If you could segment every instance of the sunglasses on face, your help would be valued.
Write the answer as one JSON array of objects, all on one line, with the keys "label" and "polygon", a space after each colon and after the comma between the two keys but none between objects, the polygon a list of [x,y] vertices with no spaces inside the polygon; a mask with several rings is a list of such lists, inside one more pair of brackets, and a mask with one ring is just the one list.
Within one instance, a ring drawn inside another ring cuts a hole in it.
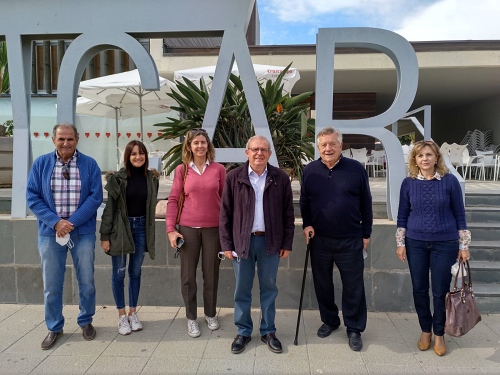
[{"label": "sunglasses on face", "polygon": [[201,128],[194,128],[189,130],[189,134],[201,134],[201,133],[205,134],[207,133],[205,129]]},{"label": "sunglasses on face", "polygon": [[436,144],[432,141],[428,140],[427,141],[423,140],[421,141],[419,141],[414,144],[415,145],[428,145],[430,146]]},{"label": "sunglasses on face", "polygon": [[67,165],[68,164],[63,164],[62,169],[62,174],[63,176],[66,180],[70,180],[70,176],[69,171]]}]

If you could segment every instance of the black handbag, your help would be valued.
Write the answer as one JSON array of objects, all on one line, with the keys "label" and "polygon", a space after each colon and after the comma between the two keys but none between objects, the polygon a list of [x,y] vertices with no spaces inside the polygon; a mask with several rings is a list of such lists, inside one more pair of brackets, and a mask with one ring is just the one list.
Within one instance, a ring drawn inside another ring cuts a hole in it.
[{"label": "black handbag", "polygon": [[[460,258],[458,270],[455,276],[453,290],[447,293],[445,301],[446,312],[445,333],[451,336],[458,337],[464,335],[468,332],[481,320],[481,316],[477,306],[472,286],[470,267],[468,261],[464,262]],[[457,289],[457,280],[461,271],[462,285],[460,289]],[[464,272],[465,266],[467,266],[468,278],[468,283],[465,282]]]}]

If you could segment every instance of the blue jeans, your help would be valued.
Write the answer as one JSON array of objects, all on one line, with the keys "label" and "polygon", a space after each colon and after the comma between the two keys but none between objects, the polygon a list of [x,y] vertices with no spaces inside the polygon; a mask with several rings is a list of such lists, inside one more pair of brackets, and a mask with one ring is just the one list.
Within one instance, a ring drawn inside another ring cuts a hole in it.
[{"label": "blue jeans", "polygon": [[[459,249],[459,244],[458,240],[448,241],[424,241],[416,240],[406,237],[406,252],[413,288],[414,305],[417,313],[421,330],[428,333],[432,330],[435,335],[442,336],[444,333],[444,327],[446,318],[445,307],[445,299],[446,293],[450,290],[451,274],[451,267],[456,261]],[[431,314],[429,292],[429,268],[431,275],[434,314]]]},{"label": "blue jeans", "polygon": [[66,261],[68,249],[72,257],[78,285],[79,301],[79,306],[80,312],[76,321],[80,327],[92,322],[95,311],[95,298],[94,267],[96,234],[91,234],[79,235],[74,231],[69,234],[73,243],[73,248],[69,249],[67,245],[62,246],[57,243],[55,236],[51,237],[38,237],[38,246],[41,263],[44,288],[45,319],[47,327],[50,331],[60,332],[63,328],[64,324],[63,307],[63,287],[66,268]]},{"label": "blue jeans", "polygon": [[[137,304],[140,290],[142,266],[146,250],[146,234],[145,230],[146,220],[146,216],[140,217],[129,217],[129,221],[134,242],[135,252],[129,255],[129,264],[128,268],[129,282],[129,306],[133,308],[137,307]],[[112,256],[112,290],[117,309],[125,309],[124,282],[126,270],[127,255],[121,256]]]},{"label": "blue jeans", "polygon": [[238,334],[244,336],[251,336],[253,325],[251,314],[252,289],[255,272],[255,265],[257,262],[258,275],[260,290],[261,317],[260,334],[263,335],[276,331],[275,324],[275,314],[276,316],[275,302],[278,292],[276,284],[276,278],[279,262],[279,253],[272,255],[267,255],[265,240],[265,236],[251,236],[249,254],[247,259],[240,258],[239,262],[233,258],[233,266],[236,280],[234,318],[235,324],[238,328]]}]

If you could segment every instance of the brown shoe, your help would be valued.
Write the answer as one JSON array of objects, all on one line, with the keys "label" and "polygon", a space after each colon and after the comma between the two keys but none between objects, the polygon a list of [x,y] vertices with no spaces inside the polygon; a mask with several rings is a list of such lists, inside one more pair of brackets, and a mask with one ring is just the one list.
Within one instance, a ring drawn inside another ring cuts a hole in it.
[{"label": "brown shoe", "polygon": [[81,326],[84,339],[89,341],[94,339],[96,336],[96,331],[92,324],[91,323],[87,323],[89,324],[85,324],[82,328]]},{"label": "brown shoe", "polygon": [[[447,351],[446,344],[444,338],[444,336],[439,336],[435,336],[435,339],[438,337],[440,337],[442,340],[443,346],[436,346],[436,344],[438,340],[435,340],[435,341],[434,347],[434,351],[438,356],[442,356],[447,353],[445,352]],[[440,339],[439,341],[441,341]]]},{"label": "brown shoe", "polygon": [[63,335],[63,329],[59,332],[49,331],[49,332],[41,344],[41,349],[43,350],[47,350],[52,348],[60,337]]},{"label": "brown shoe", "polygon": [[431,342],[432,338],[432,332],[431,335],[429,337],[429,341],[427,342],[422,341],[422,337],[424,333],[423,331],[422,334],[418,342],[418,347],[420,351],[425,351],[429,349],[430,347]]}]

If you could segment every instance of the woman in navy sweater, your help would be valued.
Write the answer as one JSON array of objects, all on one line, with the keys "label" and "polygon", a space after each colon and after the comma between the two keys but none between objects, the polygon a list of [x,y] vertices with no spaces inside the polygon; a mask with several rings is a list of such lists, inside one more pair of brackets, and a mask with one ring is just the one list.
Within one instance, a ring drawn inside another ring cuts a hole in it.
[{"label": "woman in navy sweater", "polygon": [[[434,352],[441,357],[447,352],[444,338],[445,310],[445,297],[449,289],[452,276],[450,270],[457,258],[468,260],[470,256],[468,249],[470,242],[470,233],[467,228],[464,205],[460,186],[456,177],[448,173],[438,146],[433,141],[422,141],[415,143],[409,157],[409,177],[404,179],[401,187],[396,236],[397,244],[397,256],[403,263],[407,257],[413,288],[414,303],[422,332],[417,346],[422,351],[429,350],[433,331],[434,333]],[[434,313],[431,313],[429,293],[429,269],[431,274]]]}]

